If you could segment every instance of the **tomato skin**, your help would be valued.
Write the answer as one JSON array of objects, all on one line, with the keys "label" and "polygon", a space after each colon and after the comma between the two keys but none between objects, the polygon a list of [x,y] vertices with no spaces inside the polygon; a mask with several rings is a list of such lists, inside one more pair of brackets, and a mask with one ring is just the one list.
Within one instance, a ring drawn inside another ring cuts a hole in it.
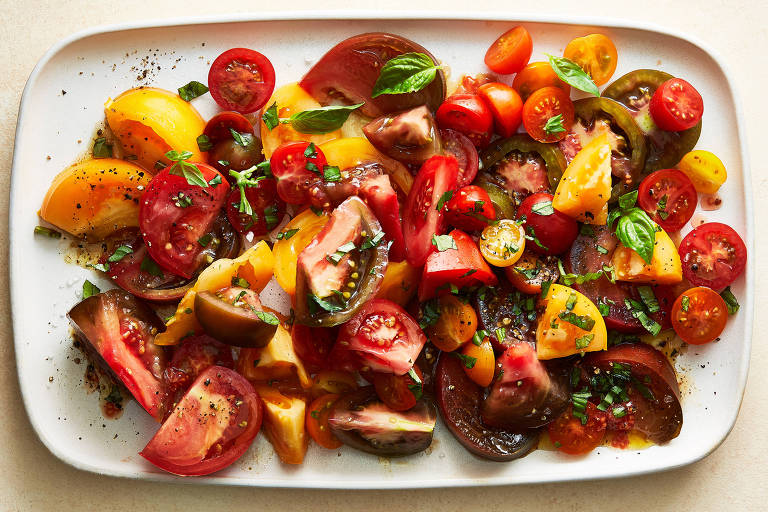
[{"label": "tomato skin", "polygon": [[532,209],[537,205],[552,201],[554,196],[545,192],[529,195],[522,203],[517,211],[517,218],[522,219],[525,215],[525,220],[522,225],[527,235],[536,237],[543,247],[531,240],[525,246],[532,251],[542,255],[554,255],[561,254],[568,250],[578,235],[578,224],[574,219],[557,210],[552,214],[547,216],[536,213]]},{"label": "tomato skin", "polygon": [[231,129],[239,133],[254,133],[253,127],[246,117],[238,112],[232,111],[226,111],[215,114],[206,124],[203,132],[209,139],[210,143],[214,145],[223,140],[232,139]]},{"label": "tomato skin", "polygon": [[721,223],[711,222],[699,226],[687,234],[678,247],[682,265],[683,274],[694,286],[704,286],[717,290],[721,290],[732,283],[746,268],[747,250],[743,241],[736,231],[729,226]]},{"label": "tomato skin", "polygon": [[550,438],[559,451],[572,455],[580,455],[588,453],[601,444],[604,437],[607,423],[605,414],[598,410],[593,403],[588,402],[586,407],[587,423],[583,425],[581,420],[573,416],[573,407],[571,406],[553,422],[549,424],[548,431]]},{"label": "tomato skin", "polygon": [[727,171],[722,161],[714,154],[704,150],[693,150],[683,156],[677,166],[679,170],[686,174],[693,183],[697,192],[704,194],[715,194],[727,179]]},{"label": "tomato skin", "polygon": [[275,71],[269,59],[257,51],[245,48],[233,48],[224,52],[215,59],[211,65],[208,76],[208,83],[211,95],[219,106],[225,110],[232,110],[244,114],[254,112],[264,106],[274,90],[275,82]]},{"label": "tomato skin", "polygon": [[[252,233],[256,236],[263,236],[277,226],[286,211],[285,202],[277,195],[277,181],[271,178],[267,178],[258,182],[257,187],[245,187],[245,195],[253,210],[253,215],[251,216],[239,212],[239,206],[241,198],[239,188],[234,188],[230,193],[226,201],[227,216],[234,229],[242,234]],[[264,211],[270,209],[269,215]]]},{"label": "tomato skin", "polygon": [[413,408],[416,404],[418,399],[411,387],[412,386],[420,386],[416,389],[417,394],[423,386],[424,378],[421,370],[417,365],[413,365],[413,369],[421,382],[421,386],[408,374],[401,375],[385,374],[377,372],[373,372],[371,378],[378,397],[391,409],[397,411],[405,411]]},{"label": "tomato skin", "polygon": [[[170,168],[165,168],[153,177],[142,198],[139,213],[139,223],[142,235],[153,260],[164,269],[182,277],[191,278],[201,263],[197,257],[204,248],[198,241],[208,230],[219,211],[224,205],[229,189],[220,173],[206,164],[195,163],[207,183],[217,176],[222,178],[222,183],[203,188],[195,185],[190,185],[184,177],[169,173]],[[173,197],[180,197],[179,193],[191,199],[191,204],[185,207],[176,205]]]},{"label": "tomato skin", "polygon": [[277,192],[281,199],[290,204],[306,204],[309,200],[308,190],[311,184],[320,179],[322,175],[316,174],[306,167],[311,164],[315,166],[320,174],[328,163],[321,149],[314,146],[315,154],[308,157],[304,154],[311,143],[296,141],[283,143],[274,151],[270,159],[271,172],[278,179]]},{"label": "tomato skin", "polygon": [[[529,96],[523,106],[522,116],[524,127],[531,137],[540,142],[556,142],[565,138],[574,120],[575,112],[573,103],[568,94],[558,87],[549,86],[537,90]],[[565,130],[561,132],[547,133],[544,128],[548,120],[558,115],[563,115],[562,125]]]},{"label": "tomato skin", "polygon": [[500,74],[510,74],[519,72],[527,65],[532,53],[533,44],[529,32],[522,26],[516,26],[503,34],[490,46],[486,53],[484,60],[485,64],[493,71]]},{"label": "tomato skin", "polygon": [[294,349],[301,360],[311,370],[317,370],[328,368],[329,364],[328,358],[335,342],[337,333],[337,329],[333,328],[325,328],[309,327],[295,322],[291,328],[291,336]]},{"label": "tomato skin", "polygon": [[438,109],[435,116],[440,129],[453,129],[467,136],[477,148],[485,148],[490,141],[493,130],[493,116],[490,109],[482,98],[476,94],[454,94],[446,99]]},{"label": "tomato skin", "polygon": [[457,183],[457,187],[463,187],[471,184],[474,180],[478,172],[479,166],[479,158],[477,150],[471,140],[461,133],[455,130],[449,129],[441,129],[440,134],[442,141],[444,154],[454,156],[458,162],[459,168],[459,173]]},{"label": "tomato skin", "polygon": [[560,79],[556,74],[548,62],[534,62],[528,64],[526,67],[516,74],[512,86],[519,94],[524,103],[533,92],[539,89],[550,86],[561,88],[564,92],[570,95],[570,85]]},{"label": "tomato skin", "polygon": [[437,348],[445,352],[450,352],[459,348],[467,342],[471,340],[478,327],[478,320],[476,312],[472,306],[463,302],[456,295],[448,294],[440,297],[438,304],[440,315],[436,323],[428,327],[429,339]]},{"label": "tomato skin", "polygon": [[688,82],[679,78],[673,78],[663,83],[654,93],[649,103],[650,115],[659,128],[669,131],[682,131],[697,126],[703,115],[703,99],[696,89]]},{"label": "tomato skin", "polygon": [[315,442],[326,449],[338,449],[344,444],[336,438],[333,434],[328,423],[328,418],[334,403],[339,398],[338,394],[329,393],[319,397],[312,402],[307,409],[306,420],[306,429],[308,433]]},{"label": "tomato skin", "polygon": [[443,234],[445,225],[444,212],[435,208],[444,193],[455,189],[459,172],[457,160],[451,156],[433,156],[423,164],[417,175],[412,188],[407,198],[404,211],[403,232],[406,242],[407,261],[414,266],[422,266],[433,249],[432,236]]},{"label": "tomato skin", "polygon": [[490,264],[496,267],[508,267],[516,263],[522,255],[525,249],[526,242],[525,235],[522,228],[515,221],[508,219],[501,219],[495,223],[487,226],[480,235],[480,239],[478,243],[479,249],[484,259]]},{"label": "tomato skin", "polygon": [[482,85],[478,90],[478,94],[484,99],[492,111],[496,132],[503,137],[508,137],[516,132],[522,121],[522,114],[523,102],[516,90],[506,84],[495,82]]},{"label": "tomato skin", "polygon": [[490,386],[493,380],[495,371],[495,356],[492,344],[489,338],[485,337],[479,346],[472,342],[466,343],[462,349],[462,354],[467,357],[474,359],[474,365],[469,369],[466,364],[462,365],[469,378],[478,385],[482,387]]},{"label": "tomato skin", "polygon": [[[672,307],[671,318],[672,327],[680,338],[687,343],[698,345],[704,344],[714,341],[724,330],[728,316],[727,306],[723,298],[716,292],[710,288],[704,287],[694,287],[684,292],[677,298]],[[687,297],[685,309],[683,305],[683,297]]]},{"label": "tomato skin", "polygon": [[495,220],[496,213],[487,192],[483,189],[474,185],[469,185],[462,188],[455,192],[451,200],[447,202],[445,206],[446,212],[445,216],[448,224],[457,228],[467,231],[478,231],[483,229],[491,222]]},{"label": "tomato skin", "polygon": [[589,35],[573,39],[566,47],[563,56],[579,65],[592,79],[597,86],[603,85],[609,81],[617,68],[617,53],[615,45],[607,36],[600,34],[589,34]]},{"label": "tomato skin", "polygon": [[[673,232],[678,231],[688,222],[695,212],[698,198],[693,182],[681,171],[674,169],[664,169],[652,173],[643,180],[638,189],[638,205],[658,224],[667,232]],[[661,200],[667,198],[665,203]],[[661,206],[666,206],[662,211]]]}]

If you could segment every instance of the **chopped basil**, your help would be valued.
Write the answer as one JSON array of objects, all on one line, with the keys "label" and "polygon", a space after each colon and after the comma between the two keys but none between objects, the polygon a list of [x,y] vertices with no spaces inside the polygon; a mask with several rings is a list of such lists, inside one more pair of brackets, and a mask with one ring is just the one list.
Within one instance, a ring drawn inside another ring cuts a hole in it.
[{"label": "chopped basil", "polygon": [[668,199],[668,197],[666,194],[661,197],[657,203],[657,212],[659,216],[662,220],[665,220],[669,217],[669,213],[666,211]]},{"label": "chopped basil", "polygon": [[323,169],[323,174],[325,182],[338,182],[342,180],[341,173],[339,167],[335,166],[330,166],[326,165]]},{"label": "chopped basil", "polygon": [[278,225],[279,221],[277,214],[278,212],[277,207],[275,204],[268,206],[263,211],[265,219],[266,227],[271,230]]},{"label": "chopped basil", "polygon": [[379,245],[384,237],[384,231],[379,231],[372,237],[367,237],[360,246],[360,250],[366,250],[371,249]]},{"label": "chopped basil", "polygon": [[198,147],[201,152],[206,152],[211,150],[213,146],[208,136],[204,134],[200,134],[196,139]]},{"label": "chopped basil", "polygon": [[182,192],[178,192],[178,194],[170,197],[175,206],[181,208],[185,208],[191,206],[193,202],[191,197],[187,195]]},{"label": "chopped basil", "polygon": [[273,102],[273,104],[267,108],[262,116],[262,120],[266,126],[270,131],[274,129],[279,123],[278,111],[276,102]]},{"label": "chopped basil", "polygon": [[577,301],[577,294],[575,293],[571,293],[568,298],[565,305],[568,311],[572,311]]},{"label": "chopped basil", "polygon": [[550,250],[545,246],[544,246],[536,236],[534,228],[528,224],[527,228],[528,234],[524,235],[527,240],[532,240],[536,245],[545,250]]},{"label": "chopped basil", "polygon": [[596,247],[597,251],[601,254],[608,254],[609,250],[604,247],[600,245],[597,245]]},{"label": "chopped basil", "polygon": [[649,286],[640,286],[637,288],[640,295],[641,299],[645,305],[649,313],[654,313],[659,311],[660,307],[652,288]]},{"label": "chopped basil", "polygon": [[457,246],[455,240],[449,235],[432,235],[432,244],[436,247],[439,252],[443,252],[450,249],[457,250]]},{"label": "chopped basil", "polygon": [[550,66],[558,77],[575,88],[588,93],[592,94],[596,96],[600,96],[599,90],[597,86],[590,76],[577,64],[571,60],[563,57],[556,57],[550,54],[546,54],[548,58]]},{"label": "chopped basil", "polygon": [[594,319],[588,316],[577,315],[577,314],[571,311],[561,311],[558,316],[560,319],[578,327],[583,330],[587,331],[591,331],[594,327],[595,323]]},{"label": "chopped basil", "polygon": [[303,153],[303,155],[307,158],[315,158],[317,157],[317,153],[315,144],[312,142],[310,142]]},{"label": "chopped basil", "polygon": [[728,309],[729,315],[732,315],[737,313],[740,307],[738,301],[730,289],[730,286],[727,286],[720,294],[724,300]]},{"label": "chopped basil", "polygon": [[312,410],[310,414],[313,419],[318,420],[319,418],[319,411],[315,410]]},{"label": "chopped basil", "polygon": [[546,298],[547,295],[552,282],[548,280],[544,281],[543,281],[541,286],[542,290],[541,295],[542,298]]},{"label": "chopped basil", "polygon": [[159,265],[150,257],[146,256],[142,261],[140,265],[140,270],[145,272],[153,276],[158,277],[163,277],[163,272]]},{"label": "chopped basil", "polygon": [[240,133],[230,127],[229,130],[232,137],[236,144],[242,147],[246,147],[247,143]]},{"label": "chopped basil", "polygon": [[204,94],[209,91],[208,87],[200,82],[193,80],[178,89],[178,93],[182,100],[188,102]]},{"label": "chopped basil", "polygon": [[50,238],[58,239],[62,237],[62,234],[58,231],[42,226],[36,226],[32,233],[46,236]]},{"label": "chopped basil", "polygon": [[351,241],[344,244],[337,249],[335,253],[326,256],[326,260],[330,262],[334,265],[338,265],[342,258],[348,253],[356,249],[356,245]]},{"label": "chopped basil", "polygon": [[661,332],[661,325],[651,318],[649,317],[644,304],[629,298],[625,298],[625,305],[630,311],[633,317],[637,319],[648,332],[655,336]]},{"label": "chopped basil", "polygon": [[589,346],[595,335],[591,333],[575,339],[575,345],[577,349],[583,349]]},{"label": "chopped basil", "polygon": [[423,395],[423,383],[413,368],[412,366],[407,373],[411,378],[415,384],[410,384],[407,386],[417,400],[421,399]]},{"label": "chopped basil", "polygon": [[279,320],[275,314],[270,312],[258,311],[254,311],[255,315],[263,322],[270,325],[279,325]]},{"label": "chopped basil", "polygon": [[499,343],[503,343],[506,338],[506,329],[503,327],[498,327],[495,332],[495,336],[496,338]]},{"label": "chopped basil", "polygon": [[477,272],[477,269],[471,269],[469,270],[460,276],[459,275],[459,279],[470,276],[471,275]]},{"label": "chopped basil", "polygon": [[194,155],[188,151],[178,152],[174,150],[166,152],[165,157],[174,162],[169,169],[169,174],[181,176],[185,178],[188,184],[205,188],[209,186],[202,173],[197,166],[186,161]]},{"label": "chopped basil", "polygon": [[552,134],[561,133],[566,131],[563,125],[564,118],[562,114],[558,114],[549,118],[543,128],[545,133],[549,135]]},{"label": "chopped basil", "polygon": [[624,417],[627,413],[626,409],[623,405],[613,409],[612,412],[615,418],[620,418]]},{"label": "chopped basil", "polygon": [[289,239],[299,231],[299,228],[294,228],[296,229],[292,229],[278,233],[276,237],[279,240],[287,240]]},{"label": "chopped basil", "polygon": [[310,206],[310,210],[317,216],[323,216],[324,212],[323,209],[315,207],[316,206]]},{"label": "chopped basil", "polygon": [[478,201],[474,201],[472,213],[479,213],[482,211],[484,204],[485,206],[485,201],[481,200],[476,200]]},{"label": "chopped basil", "polygon": [[604,276],[612,282],[616,280],[613,275],[614,268],[604,265],[603,269],[596,272],[581,274],[566,273],[561,260],[558,259],[558,268],[560,275],[560,282],[567,286],[574,284],[572,283],[580,284],[599,279]]},{"label": "chopped basil", "polygon": [[249,282],[245,279],[241,277],[237,276],[233,276],[231,280],[231,286],[238,287],[247,288],[251,287],[250,286]]},{"label": "chopped basil", "polygon": [[198,239],[198,243],[203,247],[207,247],[213,239],[213,235],[209,233],[207,233]]},{"label": "chopped basil", "polygon": [[681,299],[681,307],[682,311],[687,312],[688,312],[689,308],[690,299],[687,295],[683,295]]},{"label": "chopped basil", "polygon": [[92,153],[94,158],[111,158],[113,155],[112,149],[112,145],[108,144],[105,137],[100,137],[95,139],[93,144]]},{"label": "chopped basil", "polygon": [[438,320],[440,316],[440,308],[437,299],[433,298],[423,303],[420,309],[419,324],[420,328],[424,329],[429,326],[435,324]]},{"label": "chopped basil", "polygon": [[217,173],[215,177],[208,181],[208,184],[214,187],[214,189],[217,185],[222,183],[222,179],[221,175]]},{"label": "chopped basil", "polygon": [[102,263],[99,263],[95,264],[90,264],[86,265],[96,270],[98,270],[104,272],[109,272],[110,267],[108,263],[100,264]]},{"label": "chopped basil", "polygon": [[549,216],[554,214],[554,210],[551,199],[546,201],[542,201],[535,204],[532,208],[532,212],[537,214],[541,216]]},{"label": "chopped basil", "polygon": [[603,300],[599,299],[598,298],[597,306],[599,313],[604,317],[609,315],[610,313],[610,308],[608,304],[601,301]]},{"label": "chopped basil", "polygon": [[530,269],[522,267],[514,267],[514,270],[518,273],[522,275],[528,280],[532,280],[538,275],[540,271],[540,267],[536,267]]},{"label": "chopped basil", "polygon": [[585,224],[581,224],[579,229],[579,233],[582,235],[586,236],[595,237],[595,234],[594,229],[591,225]]},{"label": "chopped basil", "polygon": [[134,252],[132,248],[128,246],[122,245],[117,248],[112,255],[109,256],[107,260],[111,263],[117,262],[123,259],[123,257]]},{"label": "chopped basil", "polygon": [[432,82],[441,66],[435,64],[429,56],[423,53],[409,52],[397,56],[387,61],[382,68],[371,93],[372,99],[384,94],[405,94],[422,90]]},{"label": "chopped basil", "polygon": [[95,285],[88,280],[84,280],[82,287],[82,293],[83,299],[87,299],[87,298],[100,293],[101,290]]},{"label": "chopped basil", "polygon": [[446,203],[451,200],[451,199],[453,195],[453,191],[448,191],[444,192],[438,201],[436,208],[437,211],[441,211]]},{"label": "chopped basil", "polygon": [[477,361],[477,358],[456,352],[449,352],[459,358],[467,369],[472,369],[475,365]]},{"label": "chopped basil", "polygon": [[310,302],[310,310],[312,303],[319,307],[328,312],[335,312],[343,309],[342,306],[336,305],[317,296],[313,294],[309,293],[307,295]]}]

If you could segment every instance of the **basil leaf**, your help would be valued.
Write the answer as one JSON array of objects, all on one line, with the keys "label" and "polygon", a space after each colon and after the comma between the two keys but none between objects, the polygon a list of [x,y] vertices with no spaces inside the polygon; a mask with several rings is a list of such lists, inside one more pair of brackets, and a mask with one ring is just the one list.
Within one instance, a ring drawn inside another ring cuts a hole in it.
[{"label": "basil leaf", "polygon": [[577,315],[577,314],[571,311],[563,311],[558,314],[558,316],[560,319],[569,323],[583,330],[587,331],[591,331],[594,327],[595,323],[594,319],[588,316]]},{"label": "basil leaf", "polygon": [[371,95],[372,99],[384,94],[404,94],[419,91],[428,86],[435,78],[438,70],[441,66],[435,64],[429,56],[423,53],[409,52],[390,59],[382,68],[379,76],[375,83]]},{"label": "basil leaf", "polygon": [[652,288],[649,286],[639,286],[638,289],[639,294],[649,313],[654,313],[660,311],[660,307]]},{"label": "basil leaf", "polygon": [[84,300],[91,296],[98,294],[101,290],[95,285],[89,281],[85,280],[82,286],[82,295]]},{"label": "basil leaf", "polygon": [[93,157],[98,159],[99,158],[111,158],[113,155],[112,149],[112,145],[106,143],[106,137],[100,137],[95,139],[92,150]]},{"label": "basil leaf", "polygon": [[627,210],[635,206],[637,200],[638,194],[638,190],[635,190],[628,193],[622,195],[618,198],[618,202],[619,206],[622,210]]},{"label": "basil leaf", "polygon": [[189,151],[185,151],[179,152],[175,150],[169,150],[165,155],[165,157],[174,162],[183,161],[188,159],[192,157],[193,153]]},{"label": "basil leaf", "polygon": [[277,317],[274,313],[261,311],[255,311],[255,315],[263,322],[270,325],[278,325],[279,321]]},{"label": "basil leaf", "polygon": [[299,231],[299,228],[296,228],[278,233],[276,237],[279,240],[287,240],[289,239]]},{"label": "basil leaf", "polygon": [[270,131],[274,129],[279,123],[278,111],[276,102],[273,102],[273,104],[267,108],[264,112],[262,116],[262,120]]},{"label": "basil leaf", "polygon": [[[732,315],[737,313],[740,307],[738,301],[730,289],[730,286],[727,286],[720,294],[726,304],[729,314]],[[686,312],[687,310],[687,304],[686,306]],[[684,299],[688,297],[684,297]]]},{"label": "basil leaf", "polygon": [[436,298],[434,298],[422,303],[421,308],[420,307],[419,325],[421,329],[425,329],[427,327],[435,324],[440,319],[440,308]]},{"label": "basil leaf", "polygon": [[108,256],[108,261],[112,263],[117,262],[123,259],[126,255],[134,252],[132,248],[128,246],[122,245],[117,248],[112,255]]},{"label": "basil leaf", "polygon": [[198,239],[198,243],[203,247],[207,247],[213,239],[213,235],[209,233],[207,233]]},{"label": "basil leaf", "polygon": [[592,79],[579,65],[572,61],[563,57],[556,57],[550,54],[546,54],[548,58],[550,66],[558,77],[575,88],[599,97],[600,96],[599,89]]},{"label": "basil leaf", "polygon": [[457,246],[455,240],[449,235],[433,235],[432,240],[432,244],[436,247],[439,252],[443,252],[447,250],[452,249],[456,250]]},{"label": "basil leaf", "polygon": [[623,214],[619,219],[616,230],[617,237],[623,245],[635,251],[646,263],[650,263],[653,254],[656,231],[656,226],[644,211],[639,208],[632,208]]},{"label": "basil leaf", "polygon": [[162,270],[156,262],[148,256],[141,261],[140,270],[145,272],[156,277],[163,277],[163,273]]},{"label": "basil leaf", "polygon": [[178,93],[182,100],[188,102],[204,94],[209,91],[209,88],[205,85],[197,81],[193,80],[178,89]]},{"label": "basil leaf", "polygon": [[575,339],[575,345],[577,349],[583,349],[589,346],[595,335],[591,333]]},{"label": "basil leaf", "polygon": [[243,138],[241,134],[232,128],[230,126],[229,130],[232,137],[236,144],[242,147],[246,147],[247,143]]},{"label": "basil leaf", "polygon": [[438,201],[436,208],[437,211],[441,211],[446,203],[451,200],[451,199],[453,195],[453,191],[448,191],[444,192]]},{"label": "basil leaf", "polygon": [[208,136],[204,134],[202,134],[196,138],[196,140],[198,147],[201,152],[206,152],[212,149],[213,145],[210,140]]},{"label": "basil leaf", "polygon": [[325,182],[337,182],[341,181],[342,177],[339,168],[335,166],[328,166],[326,165],[323,170],[323,174]]},{"label": "basil leaf", "polygon": [[416,384],[409,384],[408,388],[412,393],[417,400],[421,399],[423,395],[423,384],[421,380],[418,375],[412,367],[407,373],[414,382]]},{"label": "basil leaf", "polygon": [[217,185],[222,183],[222,178],[220,174],[217,174],[215,177],[208,181],[208,184],[214,187],[214,189]]},{"label": "basil leaf", "polygon": [[552,201],[548,200],[549,201],[543,201],[535,204],[532,208],[532,212],[537,214],[541,216],[548,216],[554,214],[554,209],[552,205]]},{"label": "basil leaf", "polygon": [[308,300],[312,302],[324,310],[328,312],[334,312],[339,311],[343,309],[343,307],[331,303],[313,294],[309,293],[308,296]]},{"label": "basil leaf", "polygon": [[348,118],[351,112],[361,107],[364,103],[360,103],[351,106],[339,105],[335,105],[302,111],[293,115],[286,121],[279,121],[289,123],[293,129],[300,133],[309,134],[325,134],[336,130],[340,128]]},{"label": "basil leaf", "polygon": [[564,120],[562,114],[558,114],[558,115],[550,117],[547,121],[543,129],[546,134],[550,134],[561,133],[566,131],[563,125]]},{"label": "basil leaf", "polygon": [[449,352],[459,358],[467,369],[472,369],[475,365],[477,361],[477,358],[460,353],[456,352]]},{"label": "basil leaf", "polygon": [[249,288],[250,286],[249,282],[245,279],[241,277],[237,276],[233,276],[231,280],[231,286],[245,288]]},{"label": "basil leaf", "polygon": [[367,237],[363,242],[360,247],[360,251],[371,249],[379,245],[384,237],[384,230],[377,232],[373,237]]},{"label": "basil leaf", "polygon": [[103,264],[100,263],[96,264],[88,264],[86,265],[96,270],[98,270],[104,272],[108,272],[109,270],[109,263],[105,263]]}]

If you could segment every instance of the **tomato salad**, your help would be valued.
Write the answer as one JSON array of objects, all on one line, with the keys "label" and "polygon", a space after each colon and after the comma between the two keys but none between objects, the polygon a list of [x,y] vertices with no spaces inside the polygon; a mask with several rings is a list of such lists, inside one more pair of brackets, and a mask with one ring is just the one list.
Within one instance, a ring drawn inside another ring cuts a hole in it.
[{"label": "tomato salad", "polygon": [[[194,81],[173,92],[147,87],[128,90],[104,105],[108,131],[94,143],[92,157],[70,166],[55,178],[41,206],[38,233],[61,236],[59,230],[100,247],[101,257],[89,266],[110,277],[116,288],[104,292],[86,280],[82,300],[68,314],[76,334],[91,357],[161,425],[140,454],[151,463],[176,475],[204,475],[225,468],[244,454],[262,429],[283,462],[300,465],[311,441],[327,450],[347,446],[381,456],[405,456],[430,447],[438,414],[465,449],[482,458],[510,462],[543,445],[578,456],[605,444],[626,448],[631,437],[662,445],[677,437],[684,423],[676,372],[652,341],[670,328],[686,344],[715,342],[739,305],[729,286],[743,273],[748,255],[737,231],[716,221],[698,224],[683,237],[700,200],[713,198],[726,179],[726,168],[714,154],[694,148],[702,128],[703,100],[692,83],[661,71],[640,68],[613,80],[619,53],[608,36],[591,33],[568,42],[563,56],[545,55],[533,63],[534,43],[525,27],[517,25],[493,42],[483,59],[490,72],[462,78],[450,87],[443,64],[420,44],[390,33],[368,33],[345,39],[327,52],[298,82],[276,86],[276,73],[268,57],[253,49],[232,48],[213,60],[206,84]],[[292,305],[288,315],[262,305],[260,293],[274,279]],[[191,103],[208,92],[222,110],[206,122]],[[158,310],[174,311],[162,321]]]}]

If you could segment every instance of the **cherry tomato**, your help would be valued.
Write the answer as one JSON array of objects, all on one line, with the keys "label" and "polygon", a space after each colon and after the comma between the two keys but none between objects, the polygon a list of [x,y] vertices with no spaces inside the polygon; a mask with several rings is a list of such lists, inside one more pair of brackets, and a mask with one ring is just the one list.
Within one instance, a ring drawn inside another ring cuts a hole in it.
[{"label": "cherry tomato", "polygon": [[739,234],[728,225],[712,222],[700,225],[685,236],[679,246],[679,252],[684,276],[695,286],[706,286],[716,290],[720,290],[729,285],[743,272],[746,265],[747,253],[746,247]]},{"label": "cherry tomato", "polygon": [[555,255],[560,254],[568,250],[578,235],[578,224],[574,219],[552,207],[553,196],[545,191],[528,196],[522,203],[517,211],[518,220],[524,220],[522,226],[527,236],[535,239],[528,242],[527,247],[534,252],[544,255]]},{"label": "cherry tomato", "polygon": [[206,123],[203,134],[207,136],[211,144],[215,144],[224,140],[232,139],[231,129],[238,133],[254,133],[253,126],[247,118],[238,112],[232,111],[224,111],[215,115]]},{"label": "cherry tomato", "polygon": [[448,224],[457,228],[467,231],[477,231],[482,230],[490,223],[494,221],[496,217],[496,213],[488,193],[483,189],[474,185],[470,185],[459,189],[445,205],[446,213],[446,220]]},{"label": "cherry tomato", "polygon": [[140,455],[159,468],[177,475],[206,475],[227,467],[240,458],[250,446],[260,429],[262,420],[262,405],[258,394],[247,380],[233,370],[218,366],[211,366],[200,374],[168,418],[142,451]]},{"label": "cherry tomato", "polygon": [[529,243],[519,260],[513,265],[504,268],[505,275],[510,283],[517,289],[526,294],[540,294],[542,291],[542,283],[548,281],[551,283],[556,282],[560,276],[557,264],[557,258],[553,256],[541,256],[532,251],[531,247],[536,244]]},{"label": "cherry tomato", "polygon": [[[199,257],[204,247],[199,241],[206,233],[223,206],[229,190],[225,180],[221,183],[204,187],[189,184],[186,178],[169,172],[175,165],[164,169],[154,176],[142,197],[139,213],[139,223],[142,235],[152,258],[163,269],[186,278],[191,278],[194,273],[204,262]],[[205,181],[209,182],[217,177],[222,178],[221,174],[205,164],[195,163]]]},{"label": "cherry tomato", "polygon": [[493,71],[500,74],[508,74],[517,73],[525,67],[531,57],[532,51],[532,41],[529,33],[523,26],[516,26],[503,34],[490,46],[486,53],[484,60],[485,64]]},{"label": "cherry tomato", "polygon": [[371,378],[378,397],[391,409],[397,411],[405,411],[414,407],[421,396],[423,392],[423,374],[421,370],[418,366],[414,365],[412,369],[420,381],[416,382],[409,373],[402,375],[397,375],[374,372]]},{"label": "cherry tomato", "polygon": [[[186,391],[201,372],[211,366],[218,366],[233,369],[234,365],[231,347],[226,345],[207,335],[199,335],[185,338],[181,344],[175,347],[173,357],[164,372],[163,378],[172,397],[178,393]],[[182,396],[176,396],[176,402]]]},{"label": "cherry tomato", "polygon": [[243,235],[250,232],[257,236],[263,236],[276,227],[285,213],[286,209],[285,203],[277,196],[277,182],[273,179],[267,178],[258,182],[255,187],[245,187],[245,196],[253,211],[252,216],[239,211],[241,196],[239,189],[235,188],[231,191],[227,201],[227,216],[234,229]]},{"label": "cherry tomato", "polygon": [[303,204],[309,201],[308,190],[313,182],[319,180],[327,161],[322,151],[313,144],[310,150],[310,143],[304,142],[287,142],[278,147],[273,153],[270,159],[271,172],[278,179],[277,192],[286,203],[295,204]]},{"label": "cherry tomato", "polygon": [[211,66],[208,76],[208,83],[211,95],[221,108],[245,114],[257,111],[265,104],[272,94],[275,84],[275,73],[272,65],[268,58],[256,51],[244,48],[234,48],[224,52],[215,59]]},{"label": "cherry tomato", "polygon": [[604,414],[600,411],[591,402],[587,402],[586,411],[587,421],[584,425],[581,419],[573,416],[573,407],[571,406],[547,427],[550,438],[558,450],[573,455],[580,455],[588,453],[601,444],[605,434],[607,421]]},{"label": "cherry tomato", "polygon": [[443,146],[443,150],[446,155],[452,155],[456,158],[459,168],[459,173],[457,183],[458,188],[471,184],[474,180],[477,174],[479,166],[479,158],[477,150],[471,140],[461,133],[455,130],[449,129],[441,129],[440,134]]},{"label": "cherry tomato", "polygon": [[489,387],[493,380],[495,371],[495,357],[493,347],[489,338],[487,336],[482,339],[480,345],[476,345],[474,342],[466,343],[462,349],[462,353],[465,357],[463,367],[469,378],[481,387]]},{"label": "cherry tomato", "polygon": [[[539,89],[530,95],[523,107],[523,123],[529,135],[540,142],[556,142],[564,138],[574,121],[574,106],[568,94],[559,88],[550,86]],[[562,125],[563,131],[558,131],[554,129],[545,130],[549,121],[559,115],[562,115]]]},{"label": "cherry tomato", "polygon": [[319,397],[312,402],[307,409],[306,420],[306,428],[308,433],[315,442],[326,449],[336,449],[344,445],[333,434],[328,423],[328,419],[333,405],[340,395],[330,393]]},{"label": "cherry tomato", "polygon": [[554,71],[548,62],[532,62],[516,74],[512,86],[519,94],[524,102],[535,91],[542,88],[552,86],[562,89],[566,94],[570,95],[570,85],[560,79]]},{"label": "cherry tomato", "polygon": [[642,181],[638,190],[638,205],[657,223],[667,232],[679,231],[692,217],[696,208],[698,196],[692,181],[681,171],[674,169],[666,169],[653,172]]},{"label": "cherry tomato", "polygon": [[310,370],[317,370],[329,367],[328,358],[336,339],[337,333],[337,329],[329,328],[322,328],[310,327],[295,323],[291,329],[291,336],[294,349],[299,357]]},{"label": "cherry tomato", "polygon": [[472,306],[463,302],[455,295],[449,294],[440,297],[438,301],[439,318],[435,324],[428,327],[429,340],[438,348],[443,351],[448,352],[458,349],[472,338],[478,327],[477,314]]},{"label": "cherry tomato", "polygon": [[579,65],[590,76],[597,86],[607,83],[615,72],[617,65],[617,50],[610,38],[601,34],[591,34],[586,36],[573,39],[566,47],[563,56]]},{"label": "cherry tomato", "polygon": [[445,221],[443,210],[438,211],[436,207],[442,196],[446,193],[455,189],[458,176],[458,162],[451,156],[433,156],[424,163],[418,173],[407,199],[404,211],[403,232],[406,242],[407,261],[414,266],[422,266],[432,249],[432,237],[443,233]]},{"label": "cherry tomato", "polygon": [[650,113],[653,120],[661,129],[669,131],[681,131],[689,129],[697,125],[703,116],[703,99],[696,89],[689,83],[679,78],[673,78],[663,83],[654,93],[649,104]]},{"label": "cherry tomato", "polygon": [[517,91],[508,85],[497,82],[481,85],[478,90],[478,93],[486,102],[492,111],[496,132],[503,137],[508,137],[515,133],[520,125],[522,120],[522,111],[523,103]]},{"label": "cherry tomato", "polygon": [[456,94],[449,97],[441,104],[436,113],[436,119],[440,129],[453,129],[467,136],[477,148],[483,148],[489,144],[493,129],[493,115],[483,99],[478,94]]},{"label": "cherry tomato", "polygon": [[479,246],[480,251],[485,260],[492,265],[499,267],[507,267],[516,263],[521,256],[526,246],[526,240],[522,227],[512,220],[508,219],[501,219],[495,224],[488,225],[483,231],[480,237]]},{"label": "cherry tomato", "polygon": [[716,292],[710,288],[704,287],[694,287],[684,292],[677,298],[672,307],[671,320],[672,326],[677,335],[686,343],[698,345],[704,344],[714,341],[723,331],[727,322],[728,312],[727,306],[723,298]]},{"label": "cherry tomato", "polygon": [[693,183],[697,192],[704,194],[715,194],[727,179],[727,171],[722,161],[713,153],[703,150],[693,150],[684,155],[676,167],[688,176]]}]

